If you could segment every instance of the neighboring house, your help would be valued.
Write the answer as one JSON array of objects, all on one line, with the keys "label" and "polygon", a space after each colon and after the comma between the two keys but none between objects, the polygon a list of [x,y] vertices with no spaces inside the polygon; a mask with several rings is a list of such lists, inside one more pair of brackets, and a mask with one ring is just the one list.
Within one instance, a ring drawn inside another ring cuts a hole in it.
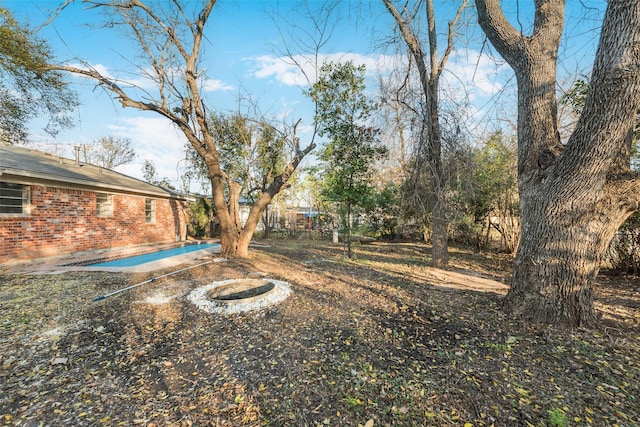
[{"label": "neighboring house", "polygon": [[[253,203],[251,200],[244,197],[239,197],[239,211],[240,223],[244,226],[246,223],[253,205]],[[261,219],[256,226],[256,230],[259,231],[263,230],[263,223]]]},{"label": "neighboring house", "polygon": [[[312,208],[302,207],[288,207],[284,209],[284,214],[279,208],[270,205],[268,209],[269,221],[272,231],[291,230],[303,230],[307,229],[310,223],[309,218],[310,216],[314,217],[318,215]],[[245,224],[248,218],[253,203],[248,199],[241,197],[239,203],[239,212],[241,224]],[[264,231],[264,225],[262,217],[256,228],[256,231]]]},{"label": "neighboring house", "polygon": [[74,160],[14,146],[0,145],[0,264],[99,249],[115,248],[141,244],[178,241],[186,238],[185,206],[189,199],[170,189],[153,185],[125,175]]}]

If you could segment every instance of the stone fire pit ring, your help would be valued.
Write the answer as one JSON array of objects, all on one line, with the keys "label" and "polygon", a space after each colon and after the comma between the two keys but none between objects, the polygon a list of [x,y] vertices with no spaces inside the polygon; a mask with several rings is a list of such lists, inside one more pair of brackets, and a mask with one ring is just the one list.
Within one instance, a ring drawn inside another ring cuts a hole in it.
[{"label": "stone fire pit ring", "polygon": [[259,310],[278,303],[286,299],[290,295],[291,290],[287,282],[271,279],[229,279],[231,280],[220,281],[195,289],[189,293],[187,298],[200,309],[210,313],[237,313],[255,310]]}]

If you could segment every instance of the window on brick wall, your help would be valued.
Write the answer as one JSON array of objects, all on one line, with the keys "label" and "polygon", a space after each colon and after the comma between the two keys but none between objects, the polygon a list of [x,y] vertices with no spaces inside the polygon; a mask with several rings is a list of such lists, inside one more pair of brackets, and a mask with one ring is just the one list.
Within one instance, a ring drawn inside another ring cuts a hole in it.
[{"label": "window on brick wall", "polygon": [[103,193],[96,193],[96,213],[98,217],[107,217],[113,215],[113,197],[111,194]]},{"label": "window on brick wall", "polygon": [[6,214],[10,215],[15,214],[29,214],[30,195],[28,186],[21,184],[2,182],[0,182],[0,214]]},{"label": "window on brick wall", "polygon": [[146,222],[149,223],[155,223],[156,217],[156,201],[153,199],[147,199],[149,198],[145,199],[145,212]]}]

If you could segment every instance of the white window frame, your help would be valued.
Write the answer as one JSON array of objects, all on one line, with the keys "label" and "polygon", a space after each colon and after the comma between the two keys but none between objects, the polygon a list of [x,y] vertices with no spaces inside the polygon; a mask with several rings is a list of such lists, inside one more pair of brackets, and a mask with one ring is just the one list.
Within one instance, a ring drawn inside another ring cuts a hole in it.
[{"label": "white window frame", "polygon": [[[14,190],[16,193],[21,190],[21,196],[15,196],[17,195],[9,196],[7,193],[11,192],[11,190],[7,191],[5,190],[3,196],[0,196],[0,216],[22,216],[30,214],[30,188],[28,185],[8,182],[0,182],[1,185],[16,186]],[[12,200],[21,199],[22,201],[21,205],[7,204],[3,201],[11,198]],[[15,208],[20,205],[20,212],[4,212],[5,209],[11,208]]]},{"label": "white window frame", "polygon": [[145,198],[145,219],[146,223],[152,224],[156,222],[156,200],[154,199],[149,198]]},{"label": "white window frame", "polygon": [[112,194],[96,192],[96,215],[99,217],[109,217],[113,216],[114,207],[113,202],[113,196]]}]

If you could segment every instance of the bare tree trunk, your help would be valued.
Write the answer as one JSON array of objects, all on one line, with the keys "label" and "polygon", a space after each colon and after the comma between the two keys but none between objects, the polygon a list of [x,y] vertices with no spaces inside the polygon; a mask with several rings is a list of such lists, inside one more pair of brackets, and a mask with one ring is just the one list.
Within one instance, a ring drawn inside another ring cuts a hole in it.
[{"label": "bare tree trunk", "polygon": [[[221,254],[228,256],[235,253],[237,245],[237,229],[235,228],[230,216],[227,202],[225,198],[225,187],[221,172],[217,174],[211,173],[213,202],[215,210],[215,215],[218,220],[220,227],[220,234]],[[212,166],[209,166],[211,171]]]},{"label": "bare tree trunk", "polygon": [[242,225],[240,215],[240,195],[242,187],[240,183],[236,182],[230,180],[228,183],[229,193],[228,209],[229,209],[230,216],[233,226],[237,230],[242,230]]},{"label": "bare tree trunk", "polygon": [[546,201],[541,197],[536,205],[532,206],[527,216],[529,228],[520,245],[515,260],[512,286],[505,300],[506,306],[519,316],[544,323],[572,326],[592,324],[596,319],[593,303],[593,287],[602,259],[610,241],[628,213],[620,211],[616,208],[602,210],[603,206],[596,206],[604,201],[584,193],[579,197],[573,198],[570,203],[556,200]]},{"label": "bare tree trunk", "polygon": [[445,182],[444,172],[442,164],[442,150],[441,135],[439,119],[439,78],[432,76],[428,85],[428,93],[427,100],[429,104],[428,113],[428,121],[427,125],[428,131],[428,163],[431,170],[431,188],[435,198],[432,213],[433,218],[432,239],[432,262],[434,267],[441,268],[448,266],[448,221],[446,209]]},{"label": "bare tree trunk", "polygon": [[448,219],[447,219],[443,201],[438,200],[433,209],[432,236],[432,262],[434,267],[441,268],[448,266]]},{"label": "bare tree trunk", "polygon": [[637,207],[640,183],[637,175],[629,169],[629,144],[640,100],[640,0],[609,0],[585,107],[574,132],[565,146],[561,146],[558,128],[555,92],[556,80],[556,62],[564,16],[564,0],[537,1],[533,36],[525,37],[507,22],[497,0],[476,0],[480,23],[491,42],[514,69],[518,82],[518,180],[521,210],[522,234],[514,265],[513,283],[505,301],[506,308],[517,316],[539,322],[571,327],[592,324],[596,318],[593,306],[593,287],[602,258],[611,239],[620,225]]},{"label": "bare tree trunk", "polygon": [[432,211],[432,262],[435,267],[445,267],[448,263],[448,241],[447,237],[448,221],[446,214],[446,204],[443,169],[441,155],[441,134],[439,120],[439,102],[438,98],[439,80],[453,48],[454,27],[466,5],[468,0],[462,0],[455,17],[449,24],[447,45],[441,58],[438,57],[436,26],[433,0],[425,1],[429,42],[428,51],[424,51],[416,32],[411,27],[411,17],[403,16],[395,7],[391,0],[383,0],[384,4],[394,19],[412,56],[416,62],[425,99],[425,124],[426,132],[423,132],[422,138],[426,137],[427,151],[427,163],[431,173],[431,189],[435,199]]}]

